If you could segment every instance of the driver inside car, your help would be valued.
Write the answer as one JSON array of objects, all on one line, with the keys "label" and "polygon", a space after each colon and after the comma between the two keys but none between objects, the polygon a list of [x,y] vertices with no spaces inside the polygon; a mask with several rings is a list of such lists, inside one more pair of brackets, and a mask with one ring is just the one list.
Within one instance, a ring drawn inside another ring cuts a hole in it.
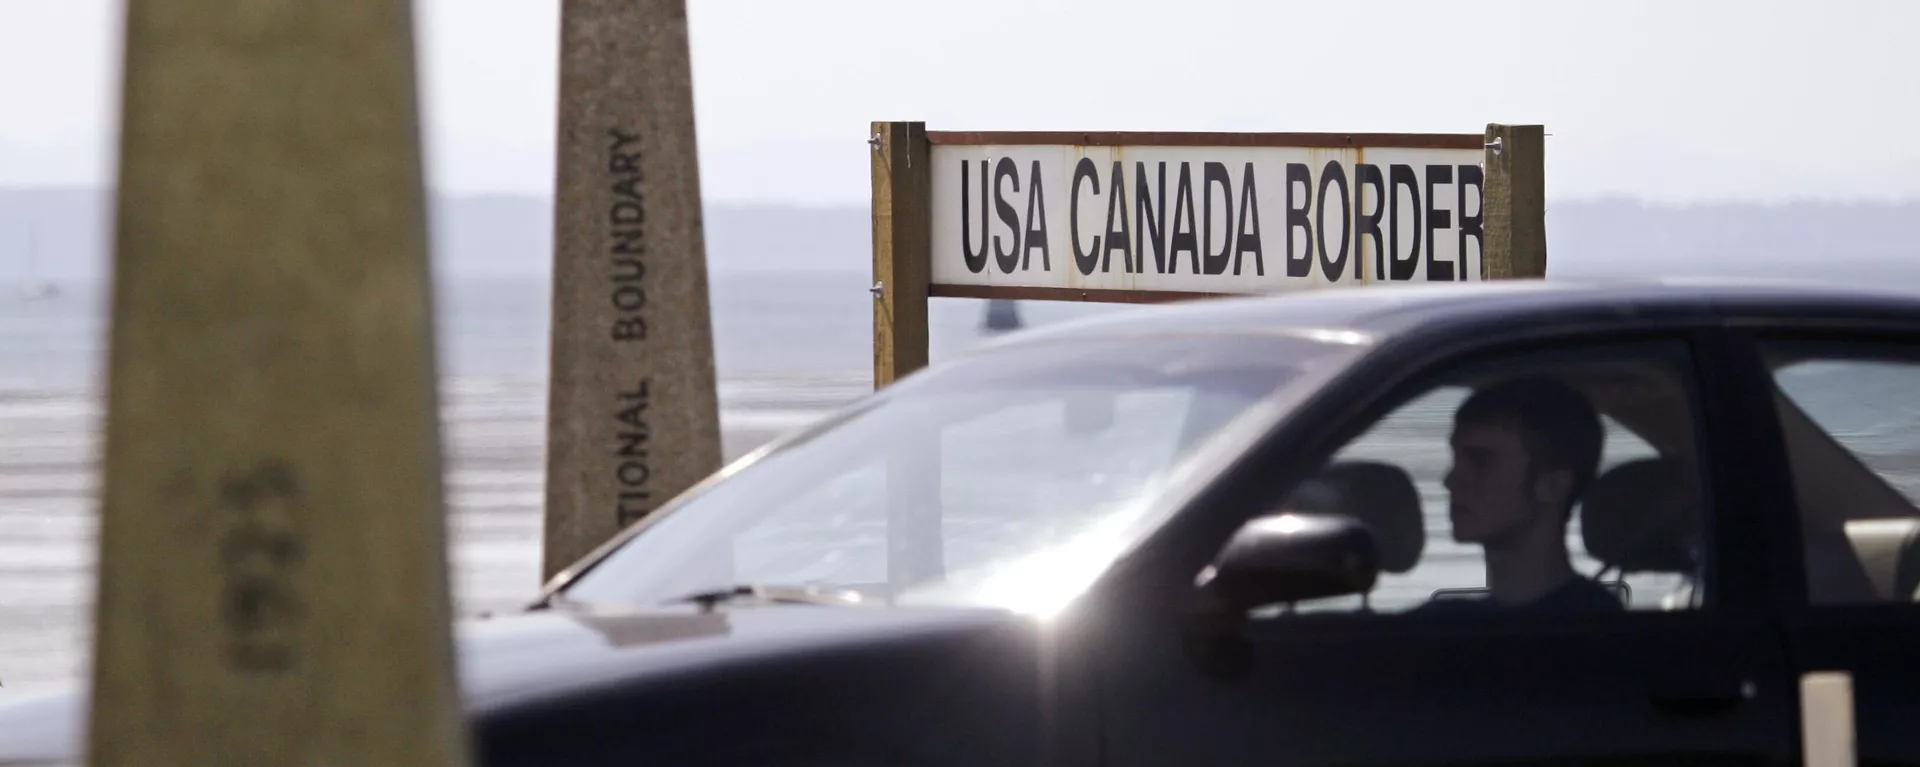
[{"label": "driver inside car", "polygon": [[1567,526],[1576,502],[1596,475],[1605,436],[1598,415],[1582,394],[1559,382],[1545,377],[1525,377],[1499,383],[1475,392],[1455,411],[1451,442],[1453,462],[1445,479],[1453,539],[1483,548],[1487,587],[1484,599],[1435,599],[1413,610],[1418,613],[1447,613],[1521,608],[1555,612],[1621,611],[1625,607],[1616,596],[1572,567],[1566,541]]}]

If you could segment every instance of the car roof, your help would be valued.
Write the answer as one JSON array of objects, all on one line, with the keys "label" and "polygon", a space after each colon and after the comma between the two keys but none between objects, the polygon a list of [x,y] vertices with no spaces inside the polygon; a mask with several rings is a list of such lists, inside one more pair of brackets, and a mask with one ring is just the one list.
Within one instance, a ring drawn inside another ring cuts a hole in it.
[{"label": "car roof", "polygon": [[1462,322],[1590,317],[1599,315],[1634,316],[1809,317],[1920,321],[1920,290],[1891,289],[1880,285],[1817,283],[1801,280],[1671,277],[1655,279],[1584,280],[1511,280],[1459,283],[1372,284],[1255,296],[1207,298],[1133,308],[1012,333],[980,349],[1036,342],[1153,334],[1205,334],[1339,332],[1380,340],[1422,329]]}]

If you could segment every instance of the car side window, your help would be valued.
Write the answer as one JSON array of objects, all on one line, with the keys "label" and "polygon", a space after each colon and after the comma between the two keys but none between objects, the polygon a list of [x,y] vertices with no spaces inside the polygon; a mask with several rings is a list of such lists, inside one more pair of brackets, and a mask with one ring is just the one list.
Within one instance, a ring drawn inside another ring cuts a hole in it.
[{"label": "car side window", "polygon": [[1920,443],[1920,345],[1900,347],[1797,342],[1767,345],[1764,353],[1776,387],[1775,396],[1799,514],[1809,601],[1814,604],[1913,603],[1920,588]]},{"label": "car side window", "polygon": [[1540,609],[1597,610],[1688,610],[1703,606],[1707,533],[1696,410],[1686,345],[1674,342],[1609,346],[1486,359],[1450,370],[1398,403],[1337,450],[1287,503],[1354,516],[1373,532],[1383,571],[1373,591],[1361,598],[1335,598],[1290,607],[1301,612],[1352,611],[1428,614],[1498,610],[1527,604]]}]

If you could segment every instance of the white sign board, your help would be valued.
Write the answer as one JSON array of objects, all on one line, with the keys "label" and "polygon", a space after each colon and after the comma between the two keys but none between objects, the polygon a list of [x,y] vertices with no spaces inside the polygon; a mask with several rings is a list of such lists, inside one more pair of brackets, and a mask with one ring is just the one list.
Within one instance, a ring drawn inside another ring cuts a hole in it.
[{"label": "white sign board", "polygon": [[1139,134],[1139,141],[1073,142],[1089,134],[1059,134],[1059,143],[1045,143],[1047,134],[930,134],[932,295],[1130,299],[1125,294],[1239,294],[1272,293],[1358,283],[1480,280],[1483,236],[1484,145],[1481,135],[1385,136],[1378,147],[1363,144],[1367,137],[1228,135],[1215,146],[1192,134]]}]

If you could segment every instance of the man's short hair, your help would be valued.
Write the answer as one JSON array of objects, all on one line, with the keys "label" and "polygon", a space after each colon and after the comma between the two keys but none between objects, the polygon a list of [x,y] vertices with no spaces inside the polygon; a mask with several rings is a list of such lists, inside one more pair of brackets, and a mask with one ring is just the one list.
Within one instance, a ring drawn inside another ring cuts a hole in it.
[{"label": "man's short hair", "polygon": [[1598,415],[1583,395],[1559,381],[1542,376],[1527,376],[1508,380],[1478,390],[1461,405],[1455,415],[1456,425],[1504,422],[1516,425],[1530,456],[1529,478],[1544,470],[1563,469],[1570,471],[1573,480],[1564,510],[1568,515],[1597,474],[1605,434]]}]

